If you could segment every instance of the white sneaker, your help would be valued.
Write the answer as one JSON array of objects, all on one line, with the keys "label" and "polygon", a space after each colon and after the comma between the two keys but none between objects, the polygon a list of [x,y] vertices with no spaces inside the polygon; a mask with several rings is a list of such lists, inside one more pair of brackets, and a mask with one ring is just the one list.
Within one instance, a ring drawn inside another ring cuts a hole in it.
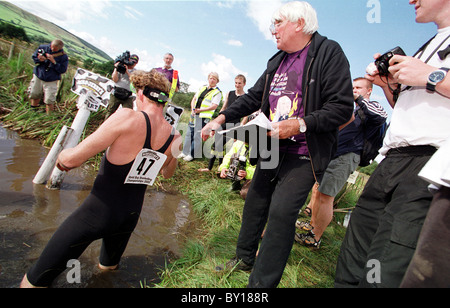
[{"label": "white sneaker", "polygon": [[183,153],[179,154],[180,155],[176,158],[178,159],[181,159],[186,157],[187,156]]},{"label": "white sneaker", "polygon": [[188,162],[193,160],[194,158],[190,155],[185,156],[183,159],[185,160],[183,161],[188,161]]}]

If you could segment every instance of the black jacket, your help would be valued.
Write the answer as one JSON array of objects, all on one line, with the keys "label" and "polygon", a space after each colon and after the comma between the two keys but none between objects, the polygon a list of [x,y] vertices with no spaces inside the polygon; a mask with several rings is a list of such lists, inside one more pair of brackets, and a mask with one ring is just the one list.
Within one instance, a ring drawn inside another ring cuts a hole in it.
[{"label": "black jacket", "polygon": [[[314,173],[319,180],[335,153],[337,148],[338,127],[350,120],[353,112],[353,101],[352,81],[348,61],[339,44],[322,36],[316,32],[313,37],[307,56],[303,78],[303,102],[305,115],[304,119],[307,126],[306,139]],[[222,112],[228,121],[248,115],[260,109],[268,118],[270,112],[269,95],[270,85],[279,66],[286,55],[285,51],[280,51],[268,61],[266,70],[247,94],[238,98],[235,103],[226,110]]]}]

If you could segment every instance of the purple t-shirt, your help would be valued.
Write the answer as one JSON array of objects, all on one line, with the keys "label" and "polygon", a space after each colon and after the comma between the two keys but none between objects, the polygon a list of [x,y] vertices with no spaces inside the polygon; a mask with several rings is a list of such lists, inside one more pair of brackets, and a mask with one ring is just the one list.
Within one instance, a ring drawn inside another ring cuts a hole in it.
[{"label": "purple t-shirt", "polygon": [[[155,69],[162,74],[164,74],[171,84],[172,84],[173,74],[174,70],[172,69],[167,69],[164,67],[160,67]],[[177,83],[177,88],[181,87],[180,86],[180,81],[178,76]]]},{"label": "purple t-shirt", "polygon": [[[270,86],[269,100],[270,104],[270,122],[276,122],[286,120],[290,118],[304,117],[302,89],[302,81],[303,73],[309,46],[295,53],[287,54],[278,69],[274,77]],[[299,134],[289,138],[296,143],[291,145],[279,147],[281,152],[303,155],[309,155],[307,147],[305,134]]]}]

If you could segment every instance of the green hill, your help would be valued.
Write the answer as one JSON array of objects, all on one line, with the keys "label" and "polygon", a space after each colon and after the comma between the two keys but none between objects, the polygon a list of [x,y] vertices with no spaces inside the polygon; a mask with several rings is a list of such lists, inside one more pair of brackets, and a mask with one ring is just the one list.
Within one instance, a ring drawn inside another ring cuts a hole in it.
[{"label": "green hill", "polygon": [[0,1],[0,21],[22,27],[32,42],[44,42],[49,43],[54,39],[61,39],[65,44],[65,50],[69,56],[76,56],[82,60],[89,59],[99,62],[105,62],[110,61],[113,59],[102,51],[91,44],[56,25],[26,11],[8,2]]}]

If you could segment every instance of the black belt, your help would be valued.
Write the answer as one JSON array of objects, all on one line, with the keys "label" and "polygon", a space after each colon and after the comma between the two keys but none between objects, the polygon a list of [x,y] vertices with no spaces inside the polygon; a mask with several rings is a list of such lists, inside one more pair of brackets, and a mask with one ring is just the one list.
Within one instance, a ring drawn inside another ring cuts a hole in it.
[{"label": "black belt", "polygon": [[420,145],[416,146],[411,146],[395,148],[391,149],[387,152],[386,156],[393,155],[406,154],[410,156],[430,156],[434,154],[437,150],[437,148],[429,145]]}]

